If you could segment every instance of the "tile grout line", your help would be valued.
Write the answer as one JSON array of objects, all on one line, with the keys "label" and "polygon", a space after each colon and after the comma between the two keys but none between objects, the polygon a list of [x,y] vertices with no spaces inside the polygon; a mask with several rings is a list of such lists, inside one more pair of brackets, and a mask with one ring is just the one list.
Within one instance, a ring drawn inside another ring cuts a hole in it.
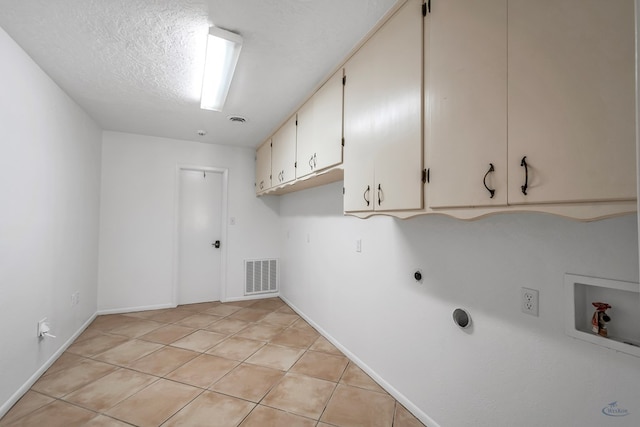
[{"label": "tile grout line", "polygon": [[[342,353],[336,354],[330,350],[312,349],[324,336],[318,332],[284,302],[276,307],[264,305],[265,308],[250,308],[263,300],[255,300],[252,304],[238,306],[231,303],[226,307],[240,308],[223,316],[207,312],[223,305],[219,303],[212,306],[204,305],[199,309],[193,309],[180,306],[146,317],[130,316],[123,314],[108,315],[91,330],[97,335],[72,343],[77,344],[101,336],[119,337],[126,340],[112,347],[90,356],[71,352],[69,354],[79,358],[80,362],[89,361],[109,365],[114,369],[79,386],[59,397],[51,396],[43,392],[31,389],[33,392],[54,400],[20,416],[13,423],[42,409],[58,401],[77,407],[95,414],[93,418],[103,416],[130,424],[129,422],[107,415],[106,411],[110,410],[162,380],[184,385],[198,389],[198,393],[184,404],[161,423],[163,425],[172,419],[206,392],[215,393],[252,404],[252,408],[237,424],[243,423],[260,406],[307,419],[319,425],[340,384],[346,385],[366,391],[389,394],[357,385],[351,385],[342,382],[352,361]],[[211,390],[215,385],[221,382],[240,367],[246,365],[274,369],[266,365],[257,365],[247,361],[268,345],[302,351],[286,370],[282,371],[282,376],[267,389],[257,402],[220,391]],[[334,383],[333,387],[317,419],[267,405],[263,403],[267,396],[284,381],[287,375],[297,375]],[[131,395],[119,400],[103,412],[83,407],[82,405],[65,400],[71,394],[120,370],[126,370],[155,378],[152,382]],[[199,386],[166,377],[203,355],[221,358],[236,364],[223,375],[204,387]],[[311,353],[332,357],[342,357],[347,361],[336,381],[330,380],[307,373],[291,371],[303,358]],[[193,352],[195,356],[173,367],[171,371],[160,375],[139,370],[131,367],[137,362],[169,348]],[[100,360],[96,358],[118,346],[137,341],[161,345],[149,353],[122,363]],[[246,355],[240,360],[208,352],[223,345],[233,338],[258,342],[263,344]],[[197,332],[209,332],[223,335],[222,339],[204,350],[196,350],[189,348],[174,346],[176,342],[195,334]],[[147,340],[142,337],[169,326],[174,326],[193,330],[191,332],[168,343]],[[273,343],[273,339],[288,331],[298,331],[303,335],[316,335],[310,343],[302,347],[294,343],[282,344]],[[157,327],[139,334],[126,331],[127,322],[120,324],[119,318],[127,318],[131,323],[144,322],[156,322]],[[239,335],[248,328],[263,326],[280,330],[267,337],[244,337]],[[223,332],[207,329],[224,320],[236,320],[245,324],[231,332],[227,330]],[[212,316],[218,318],[210,323],[193,326],[178,324],[193,316]],[[288,324],[272,323],[273,319],[264,319],[276,313],[297,317]],[[45,372],[41,378],[79,366],[75,363],[52,372]],[[393,398],[394,404],[390,427],[395,425],[398,408],[398,401]],[[177,309],[182,313],[190,312],[183,317],[167,315]],[[252,312],[246,309],[261,311],[251,319]],[[129,335],[119,334],[115,331],[121,328]],[[163,320],[155,320],[151,317],[164,315]],[[241,316],[233,316],[241,312]]]}]

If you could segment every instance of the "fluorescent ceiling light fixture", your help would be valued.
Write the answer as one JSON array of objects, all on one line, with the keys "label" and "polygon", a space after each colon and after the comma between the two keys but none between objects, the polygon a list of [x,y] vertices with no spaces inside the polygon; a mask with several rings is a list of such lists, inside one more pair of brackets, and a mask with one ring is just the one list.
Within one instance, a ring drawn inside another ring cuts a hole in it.
[{"label": "fluorescent ceiling light fixture", "polygon": [[201,98],[201,108],[209,110],[222,111],[230,86],[242,45],[242,36],[216,27],[210,27],[208,36],[204,75],[203,80]]}]

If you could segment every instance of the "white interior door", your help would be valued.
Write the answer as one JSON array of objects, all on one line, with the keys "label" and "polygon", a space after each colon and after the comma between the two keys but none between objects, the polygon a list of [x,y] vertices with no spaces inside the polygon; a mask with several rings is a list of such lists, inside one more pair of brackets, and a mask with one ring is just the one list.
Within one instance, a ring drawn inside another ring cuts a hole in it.
[{"label": "white interior door", "polygon": [[221,276],[221,249],[214,246],[217,240],[220,246],[226,242],[221,242],[223,178],[222,173],[208,172],[193,170],[180,170],[179,233],[178,303],[185,304],[220,300]]}]

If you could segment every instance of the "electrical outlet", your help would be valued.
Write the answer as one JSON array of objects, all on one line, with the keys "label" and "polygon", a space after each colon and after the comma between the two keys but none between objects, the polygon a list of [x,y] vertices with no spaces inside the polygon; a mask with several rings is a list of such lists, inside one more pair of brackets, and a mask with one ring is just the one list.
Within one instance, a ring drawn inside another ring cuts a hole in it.
[{"label": "electrical outlet", "polygon": [[42,338],[46,332],[44,331],[48,331],[48,321],[46,317],[39,321],[38,320],[37,329],[37,337]]},{"label": "electrical outlet", "polygon": [[80,301],[80,295],[79,290],[71,295],[71,305],[72,307],[78,305]]},{"label": "electrical outlet", "polygon": [[537,317],[539,314],[539,294],[538,290],[531,289],[522,287],[521,290],[521,308],[523,313],[529,314]]}]

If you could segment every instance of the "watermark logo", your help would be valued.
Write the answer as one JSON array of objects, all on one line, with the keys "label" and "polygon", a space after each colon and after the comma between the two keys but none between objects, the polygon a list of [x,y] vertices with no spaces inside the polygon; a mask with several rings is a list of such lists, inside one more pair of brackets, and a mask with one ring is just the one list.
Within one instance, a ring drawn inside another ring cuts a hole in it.
[{"label": "watermark logo", "polygon": [[621,417],[629,415],[629,411],[626,409],[619,406],[617,401],[610,403],[602,409],[602,413],[607,416],[616,417]]}]

